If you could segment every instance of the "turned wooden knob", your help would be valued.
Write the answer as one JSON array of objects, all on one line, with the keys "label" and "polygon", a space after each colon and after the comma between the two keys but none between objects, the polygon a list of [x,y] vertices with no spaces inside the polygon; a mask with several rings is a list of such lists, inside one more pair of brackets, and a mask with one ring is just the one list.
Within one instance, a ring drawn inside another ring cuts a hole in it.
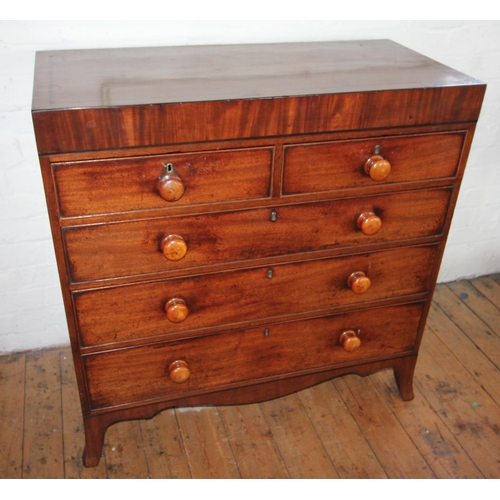
[{"label": "turned wooden knob", "polygon": [[354,293],[358,294],[365,293],[369,288],[371,284],[370,279],[366,276],[364,272],[353,272],[349,277],[347,281],[348,286]]},{"label": "turned wooden knob", "polygon": [[189,315],[189,311],[185,301],[179,298],[172,298],[167,302],[165,306],[165,310],[168,320],[172,322],[177,323],[184,321]]},{"label": "turned wooden knob", "polygon": [[175,234],[171,234],[164,237],[161,242],[161,249],[165,258],[171,261],[177,261],[182,259],[186,255],[187,251],[187,244],[181,236]]},{"label": "turned wooden knob", "polygon": [[176,360],[171,363],[168,368],[170,378],[173,382],[178,383],[183,383],[188,380],[190,376],[190,372],[189,367],[187,362],[182,360]]},{"label": "turned wooden knob", "polygon": [[366,174],[370,176],[372,180],[377,181],[381,181],[387,178],[390,173],[391,169],[391,164],[381,156],[377,155],[374,155],[367,160],[364,167]]},{"label": "turned wooden knob", "polygon": [[356,350],[360,347],[361,343],[359,336],[359,332],[355,332],[354,330],[347,330],[342,332],[339,339],[342,346],[347,352],[352,352]]},{"label": "turned wooden knob", "polygon": [[382,225],[381,219],[373,212],[365,212],[360,215],[357,220],[357,225],[360,230],[366,235],[373,235],[377,233],[380,229]]},{"label": "turned wooden knob", "polygon": [[167,164],[165,167],[165,171],[163,175],[159,178],[157,186],[160,196],[165,200],[169,202],[174,202],[179,200],[183,196],[184,192],[184,185],[182,180],[173,168],[172,164]]}]

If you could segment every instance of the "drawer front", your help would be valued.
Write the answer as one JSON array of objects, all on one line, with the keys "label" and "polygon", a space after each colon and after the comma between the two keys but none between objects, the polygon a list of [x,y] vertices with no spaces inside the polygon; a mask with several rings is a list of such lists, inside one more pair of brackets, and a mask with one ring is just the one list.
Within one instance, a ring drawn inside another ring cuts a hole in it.
[{"label": "drawer front", "polygon": [[[184,217],[172,217],[142,221],[97,225],[65,229],[64,236],[68,251],[70,274],[73,280],[77,282],[194,268],[206,265],[338,248],[344,246],[377,243],[441,234],[451,191],[447,189],[437,190],[408,192],[391,195],[264,209]],[[361,214],[379,221],[383,226],[372,235],[372,226],[357,225]]]},{"label": "drawer front", "polygon": [[[386,137],[363,140],[357,140],[300,145],[290,145],[285,148],[285,163],[283,187],[283,193],[287,195],[302,193],[308,193],[378,185],[382,183],[398,183],[452,177],[456,175],[465,133],[456,133],[401,137]],[[375,155],[375,146],[380,146],[379,155],[390,163],[391,168],[388,177],[381,181],[374,181],[365,171],[365,162]]]},{"label": "drawer front", "polygon": [[[92,291],[78,292],[73,293],[80,334],[81,343],[88,346],[223,325],[237,324],[298,313],[317,311],[348,304],[360,304],[368,301],[426,292],[436,250],[435,245],[424,247],[412,247],[340,258],[327,259],[246,270],[203,275],[197,277],[167,280],[159,282],[121,286]],[[356,272],[363,272],[371,281],[371,287],[363,293],[354,293],[347,283],[349,276]]]},{"label": "drawer front", "polygon": [[[253,149],[164,155],[89,161],[56,163],[52,165],[59,203],[61,217],[111,213],[178,206],[193,205],[226,201],[266,198],[270,196],[270,184],[273,148],[257,148]],[[178,196],[182,185],[183,195],[176,201],[167,201],[160,195],[158,181],[162,176],[169,174],[172,191]],[[172,164],[173,173],[168,174],[165,165]]]},{"label": "drawer front", "polygon": [[[422,310],[422,304],[406,305],[374,309],[304,321],[290,322],[183,341],[113,351],[85,356],[84,363],[87,374],[91,406],[95,409],[159,398],[167,398],[192,392],[307,371],[315,371],[341,363],[348,364],[377,357],[409,352],[413,349]],[[169,367],[174,360],[186,362],[190,377],[184,383],[174,383],[170,378]],[[350,329],[359,332],[360,346],[355,352],[347,352],[342,346],[340,339],[342,332]]]}]

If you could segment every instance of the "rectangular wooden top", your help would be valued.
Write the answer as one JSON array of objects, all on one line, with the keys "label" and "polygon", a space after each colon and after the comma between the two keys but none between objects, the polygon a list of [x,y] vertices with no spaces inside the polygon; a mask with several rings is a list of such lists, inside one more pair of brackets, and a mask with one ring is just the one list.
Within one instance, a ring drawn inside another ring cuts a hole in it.
[{"label": "rectangular wooden top", "polygon": [[438,87],[481,84],[478,81],[432,60],[389,40],[201,46],[80,50],[38,52],[36,58],[36,71],[33,110],[171,103],[301,96],[308,95]]},{"label": "rectangular wooden top", "polygon": [[[38,52],[36,58],[33,104],[32,108],[39,152],[75,151],[198,141],[234,139],[294,133],[308,133],[445,122],[470,121],[477,119],[485,87],[482,83],[389,40],[327,42],[105,49]],[[373,105],[382,106],[375,114],[385,111],[383,101],[392,90],[399,111],[374,120]],[[352,119],[353,105],[363,106],[369,119]],[[359,93],[378,93],[379,101],[369,94],[359,98]],[[267,115],[257,123],[254,114]],[[198,124],[201,118],[204,124],[203,131]],[[406,106],[402,110],[397,96]],[[448,104],[443,101],[443,95],[448,95]],[[151,108],[145,116],[144,105]],[[303,117],[306,100],[308,109]],[[428,89],[435,89],[431,96]]]}]

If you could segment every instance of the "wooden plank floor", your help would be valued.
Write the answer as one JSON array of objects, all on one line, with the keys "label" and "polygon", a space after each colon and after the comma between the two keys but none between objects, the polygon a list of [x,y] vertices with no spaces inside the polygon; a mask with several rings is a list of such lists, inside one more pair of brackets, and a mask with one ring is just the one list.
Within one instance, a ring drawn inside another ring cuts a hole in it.
[{"label": "wooden plank floor", "polygon": [[500,478],[500,274],[437,286],[415,374],[415,399],[407,404],[401,400],[390,370],[367,377],[347,376],[283,398],[255,405],[167,410],[150,420],[125,422],[112,426],[106,434],[104,454],[98,467],[85,469],[81,458],[84,440],[75,380],[69,348],[52,349],[0,357],[0,478]]}]

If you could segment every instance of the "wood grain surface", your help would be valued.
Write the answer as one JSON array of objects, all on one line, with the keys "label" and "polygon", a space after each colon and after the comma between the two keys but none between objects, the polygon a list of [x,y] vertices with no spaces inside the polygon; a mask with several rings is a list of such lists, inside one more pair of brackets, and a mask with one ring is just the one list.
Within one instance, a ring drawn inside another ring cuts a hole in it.
[{"label": "wood grain surface", "polygon": [[[63,230],[72,280],[76,282],[152,274],[188,269],[193,273],[198,267],[315,252],[380,243],[393,244],[407,240],[440,235],[443,229],[446,212],[451,193],[450,189],[413,191],[392,195],[269,208],[191,216],[165,217],[130,222],[72,227]],[[167,260],[161,250],[161,240],[171,234],[181,236],[187,247],[186,255],[180,260]],[[380,216],[383,228],[374,235],[368,237],[356,227],[359,214],[372,210]],[[273,210],[277,219],[272,221]]]},{"label": "wood grain surface", "polygon": [[[435,246],[404,248],[339,258],[327,259],[215,274],[115,287],[75,293],[74,298],[81,341],[84,346],[103,344],[192,331],[207,328],[217,331],[223,326],[227,329],[229,325],[247,325],[253,322],[274,322],[293,313],[298,314],[326,313],[336,307],[351,305],[365,305],[372,301],[394,298],[427,292],[436,250]],[[185,300],[190,315],[180,323],[171,322],[166,317],[164,307],[167,302],[174,298]],[[371,280],[371,287],[365,294],[354,294],[347,284],[348,278],[354,271],[363,271]]]}]

